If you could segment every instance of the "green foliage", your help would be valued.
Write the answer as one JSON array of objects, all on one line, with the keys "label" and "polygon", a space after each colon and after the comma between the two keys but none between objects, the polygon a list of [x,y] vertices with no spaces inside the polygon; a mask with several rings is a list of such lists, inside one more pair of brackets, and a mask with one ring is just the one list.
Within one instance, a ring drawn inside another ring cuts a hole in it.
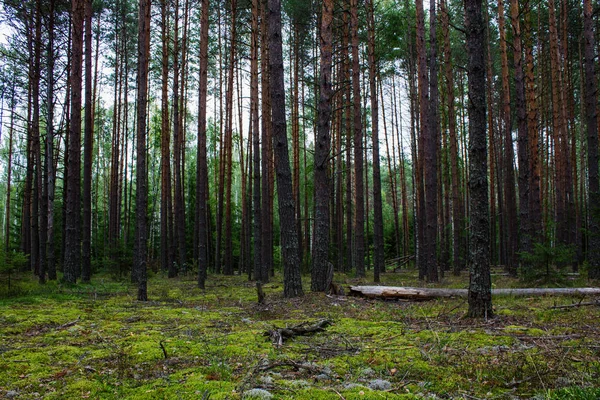
[{"label": "green foliage", "polygon": [[563,272],[564,268],[574,259],[575,250],[573,245],[555,244],[547,242],[544,243],[538,242],[533,243],[533,250],[530,252],[524,252],[520,253],[523,266],[521,276],[526,281],[538,281],[542,280],[545,283],[555,283],[562,282]]},{"label": "green foliage", "polygon": [[28,256],[20,252],[15,251],[7,253],[4,249],[4,247],[0,247],[0,277],[5,281],[6,285],[2,285],[0,291],[0,297],[15,295],[20,293],[21,289],[19,284],[15,282],[14,277],[15,273],[24,269],[28,262]]},{"label": "green foliage", "polygon": [[546,398],[549,400],[596,400],[600,398],[600,388],[596,387],[585,387],[587,388],[575,386],[571,387],[562,388],[557,390],[552,390],[548,391]]}]

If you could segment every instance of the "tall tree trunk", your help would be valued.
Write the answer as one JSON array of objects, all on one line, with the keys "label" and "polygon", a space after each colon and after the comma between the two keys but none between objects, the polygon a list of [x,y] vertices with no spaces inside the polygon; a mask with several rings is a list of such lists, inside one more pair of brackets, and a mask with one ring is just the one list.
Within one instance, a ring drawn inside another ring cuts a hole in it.
[{"label": "tall tree trunk", "polygon": [[261,101],[262,110],[261,149],[261,155],[262,183],[261,181],[262,205],[261,209],[262,215],[261,227],[262,233],[262,260],[263,268],[262,277],[264,283],[268,282],[269,275],[273,269],[273,227],[271,219],[272,211],[272,204],[270,196],[272,192],[271,181],[272,159],[271,142],[272,138],[271,105],[269,83],[269,47],[268,34],[269,18],[267,0],[260,0],[262,5],[261,38],[261,84],[262,88],[261,92],[262,96]]},{"label": "tall tree trunk", "polygon": [[331,118],[332,74],[332,26],[334,6],[333,0],[322,0],[320,36],[320,96],[319,100],[317,137],[315,149],[314,179],[315,187],[315,223],[311,291],[328,291],[328,267],[330,215],[329,208],[330,203],[329,162],[331,142],[330,127]]},{"label": "tall tree trunk", "polygon": [[261,197],[261,164],[259,118],[259,78],[258,74],[259,28],[259,12],[260,14],[259,0],[252,0],[251,27],[251,48],[250,52],[251,62],[251,96],[250,103],[252,140],[253,150],[253,251],[254,255],[253,264],[253,273],[256,281],[268,281],[268,271],[265,271],[262,266],[262,230]]},{"label": "tall tree trunk", "polygon": [[423,0],[416,0],[416,36],[418,79],[419,107],[419,121],[420,127],[418,143],[418,162],[417,185],[421,193],[419,200],[420,207],[418,209],[417,217],[420,221],[418,227],[421,231],[420,240],[417,247],[418,255],[417,260],[419,271],[419,279],[426,279],[431,259],[430,244],[433,240],[435,244],[435,239],[429,236],[427,219],[428,213],[427,209],[433,205],[429,202],[433,199],[427,197],[430,193],[431,185],[428,185],[430,176],[426,176],[430,169],[426,164],[426,150],[430,150],[428,144],[430,138],[429,97],[429,80],[427,64],[427,59],[425,39],[425,28],[423,4]]},{"label": "tall tree trunk", "polygon": [[486,118],[484,42],[484,34],[485,26],[483,21],[481,0],[465,0],[465,27],[467,39],[469,106],[469,188],[470,194],[469,203],[471,218],[471,227],[469,249],[470,282],[468,296],[469,309],[467,314],[471,317],[488,318],[493,315],[491,292],[491,279],[489,265],[489,211],[487,167]]},{"label": "tall tree trunk", "polygon": [[183,132],[180,113],[181,98],[180,89],[180,79],[183,66],[180,62],[180,50],[179,27],[179,1],[175,0],[175,7],[174,21],[173,78],[173,138],[174,168],[175,184],[174,201],[177,241],[177,262],[179,269],[183,268],[186,261],[185,213],[185,209],[183,193],[183,183],[182,140]]},{"label": "tall tree trunk", "polygon": [[[54,56],[54,36],[55,14],[55,0],[50,0],[49,8],[48,23],[47,65],[47,100],[46,104],[47,108],[46,136],[45,149],[45,199],[47,218],[46,228],[47,232],[47,239],[46,243],[48,276],[49,280],[57,280],[54,245],[54,205],[56,169],[54,163]],[[9,163],[9,176],[8,181],[10,185],[10,160]],[[8,188],[8,195],[10,195],[10,188]],[[10,147],[12,151],[12,143]]]},{"label": "tall tree trunk", "polygon": [[64,282],[75,284],[80,266],[81,254],[80,202],[81,168],[80,156],[81,132],[81,108],[83,39],[84,8],[85,0],[73,0],[72,5],[73,24],[72,37],[72,62],[70,78],[71,82],[71,111],[69,140],[67,150],[69,154],[68,163],[68,174],[67,199],[65,221],[65,227]]},{"label": "tall tree trunk", "polygon": [[136,187],[136,213],[134,267],[137,271],[136,275],[138,286],[138,301],[147,301],[147,277],[146,273],[147,261],[147,219],[148,187],[146,157],[146,126],[148,94],[148,78],[150,47],[150,27],[151,5],[150,0],[140,0],[139,5],[138,58],[137,121]]},{"label": "tall tree trunk", "polygon": [[450,21],[446,1],[441,1],[441,8],[442,28],[444,40],[444,65],[446,81],[448,116],[449,151],[450,167],[450,174],[452,178],[452,221],[453,233],[452,237],[453,257],[453,273],[458,276],[464,267],[464,259],[462,241],[462,237],[464,229],[464,217],[460,191],[460,176],[458,162],[460,156],[458,147],[454,89],[454,75],[453,71],[449,32]]},{"label": "tall tree trunk", "polygon": [[374,218],[374,282],[380,282],[380,272],[384,272],[384,245],[383,212],[381,180],[379,145],[379,109],[377,93],[377,65],[375,51],[375,31],[374,6],[372,0],[367,0],[366,2],[368,29],[368,47],[369,69],[369,79],[372,131],[373,161],[373,190],[374,196],[373,200]]},{"label": "tall tree trunk", "polygon": [[510,10],[513,33],[513,53],[515,89],[515,95],[518,135],[518,157],[519,173],[518,177],[519,197],[519,221],[520,225],[519,248],[519,252],[527,252],[531,251],[531,228],[529,210],[529,202],[530,192],[529,185],[530,177],[528,153],[529,149],[527,118],[527,106],[525,96],[525,81],[523,67],[519,4],[517,0],[510,0]]},{"label": "tall tree trunk", "polygon": [[426,154],[425,163],[426,173],[425,177],[426,203],[426,234],[427,238],[426,242],[427,246],[426,250],[427,256],[427,279],[430,283],[439,281],[438,275],[437,254],[438,220],[438,191],[441,190],[438,186],[438,170],[439,124],[438,107],[439,103],[438,88],[437,43],[436,27],[437,23],[436,16],[435,0],[430,0],[430,36],[429,59],[429,95],[428,113],[426,117],[429,119],[427,126],[428,130],[422,132],[427,135],[427,139],[425,147]]},{"label": "tall tree trunk", "polygon": [[31,78],[32,104],[33,112],[31,123],[32,147],[32,155],[35,163],[34,170],[34,175],[31,219],[32,223],[31,230],[31,259],[33,270],[38,276],[40,283],[45,283],[46,279],[45,238],[46,232],[41,230],[40,223],[46,213],[42,209],[43,199],[41,153],[40,114],[41,51],[41,1],[36,0],[35,22],[34,51],[32,60],[33,68]]},{"label": "tall tree trunk", "polygon": [[161,35],[162,47],[161,70],[161,209],[160,213],[161,217],[160,227],[161,237],[161,269],[168,272],[168,277],[173,279],[177,274],[176,267],[172,260],[170,251],[172,238],[171,234],[172,230],[168,228],[172,220],[171,172],[170,147],[169,99],[168,96],[169,62],[168,11],[167,0],[161,0]]},{"label": "tall tree trunk", "polygon": [[83,202],[82,243],[82,282],[89,282],[91,277],[91,244],[92,200],[92,167],[93,145],[93,115],[92,110],[93,106],[92,89],[92,0],[85,0],[85,91],[85,110],[84,133],[84,157],[83,180]]},{"label": "tall tree trunk", "polygon": [[504,9],[504,0],[499,0],[498,5],[498,20],[500,36],[500,49],[502,77],[502,91],[504,147],[504,184],[506,224],[506,255],[507,253],[506,264],[507,270],[514,275],[516,274],[516,259],[518,243],[518,232],[517,228],[518,224],[516,209],[514,162],[514,155],[512,135],[512,125],[508,63],[505,22]]},{"label": "tall tree trunk", "polygon": [[588,194],[589,214],[589,245],[588,258],[589,266],[588,275],[589,279],[600,279],[600,187],[598,179],[598,132],[597,109],[597,85],[595,73],[595,62],[594,25],[593,25],[591,0],[584,0],[584,41],[585,63],[585,104],[587,129],[588,163],[588,180],[589,190]]},{"label": "tall tree trunk", "polygon": [[[344,73],[343,78],[345,83],[344,98],[344,129],[346,149],[345,154],[345,212],[346,224],[345,255],[346,259],[344,267],[344,272],[349,272],[352,268],[354,264],[354,256],[353,251],[354,247],[353,226],[353,221],[352,217],[353,213],[352,182],[352,116],[352,109],[351,86],[349,83],[351,78],[350,71],[350,58],[348,50],[350,39],[350,27],[348,12],[343,12],[342,56]],[[344,8],[348,6],[350,0],[344,0]]]},{"label": "tall tree trunk", "polygon": [[223,273],[230,276],[234,273],[232,255],[233,250],[232,245],[232,191],[233,167],[232,163],[233,143],[233,103],[234,81],[236,58],[236,18],[237,0],[231,0],[231,11],[232,15],[231,23],[229,68],[227,84],[226,101],[225,152],[226,156],[225,165],[226,174],[225,203],[225,247]]},{"label": "tall tree trunk", "polygon": [[275,159],[275,170],[276,174],[280,223],[282,256],[284,271],[284,296],[288,298],[303,295],[300,271],[300,261],[298,257],[298,241],[295,218],[295,204],[292,193],[287,136],[285,106],[285,94],[282,47],[281,0],[269,0],[269,50],[270,94],[272,109],[272,135]]},{"label": "tall tree trunk", "polygon": [[530,9],[530,2],[527,2],[524,10],[525,16],[524,36],[523,41],[525,56],[525,91],[527,111],[528,146],[527,150],[528,156],[528,167],[530,172],[529,183],[529,196],[528,201],[531,241],[533,243],[540,240],[542,229],[542,215],[540,199],[540,183],[538,121],[536,93],[536,85],[534,71],[533,48],[531,41],[532,19],[532,13]]},{"label": "tall tree trunk", "polygon": [[16,109],[15,94],[16,90],[15,85],[16,80],[14,76],[11,85],[11,98],[9,107],[11,111],[9,126],[9,142],[7,168],[7,181],[5,213],[6,217],[5,236],[5,255],[8,256],[10,249],[11,227],[11,212],[12,170],[13,148],[13,140],[14,134]]},{"label": "tall tree trunk", "polygon": [[353,105],[353,134],[354,156],[354,177],[355,181],[354,192],[354,201],[355,205],[354,224],[353,230],[354,236],[354,250],[353,265],[356,275],[360,277],[365,276],[365,269],[364,260],[365,256],[364,223],[365,216],[364,207],[364,193],[363,156],[364,152],[363,145],[362,113],[361,106],[360,81],[359,47],[358,28],[358,0],[350,0],[350,20],[352,59],[352,83]]},{"label": "tall tree trunk", "polygon": [[198,139],[196,201],[196,219],[198,227],[198,287],[204,290],[209,261],[208,256],[208,230],[211,228],[208,220],[208,195],[207,191],[208,185],[207,142],[206,122],[208,78],[207,76],[208,66],[209,6],[209,0],[201,0],[201,23],[200,61],[198,125]]}]

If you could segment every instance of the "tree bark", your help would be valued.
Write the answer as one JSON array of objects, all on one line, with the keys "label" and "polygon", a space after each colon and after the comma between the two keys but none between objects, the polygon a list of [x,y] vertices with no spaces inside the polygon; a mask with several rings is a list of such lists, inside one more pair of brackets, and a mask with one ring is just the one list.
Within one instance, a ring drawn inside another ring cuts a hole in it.
[{"label": "tree bark", "polygon": [[83,232],[82,237],[82,282],[89,282],[91,278],[91,250],[92,190],[92,168],[93,146],[93,115],[92,110],[93,106],[92,89],[92,0],[85,0],[85,110],[84,133],[84,157],[83,180],[83,219],[82,228]]},{"label": "tree bark", "polygon": [[519,173],[518,177],[519,197],[519,215],[520,231],[519,252],[527,252],[531,250],[531,229],[529,207],[530,190],[529,186],[530,178],[530,166],[528,157],[529,147],[527,119],[527,106],[525,96],[525,82],[523,64],[519,5],[517,0],[510,0],[510,10],[513,32],[513,51],[515,90],[515,97],[517,116],[518,140],[518,157]]},{"label": "tree bark", "polygon": [[252,0],[251,29],[251,97],[250,104],[253,153],[253,244],[254,251],[253,268],[254,280],[261,282],[268,281],[268,271],[265,271],[262,266],[262,221],[261,198],[261,156],[260,141],[259,118],[259,79],[258,72],[259,30],[259,0]]},{"label": "tree bark", "polygon": [[377,66],[375,50],[376,43],[375,38],[374,4],[372,0],[366,0],[368,35],[369,82],[371,113],[371,122],[373,154],[373,182],[374,236],[374,282],[380,282],[380,273],[384,271],[384,246],[383,209],[381,179],[379,144],[379,109],[377,92]]},{"label": "tree bark", "polygon": [[589,243],[588,260],[589,264],[588,275],[589,279],[600,279],[600,187],[598,177],[598,132],[597,109],[597,85],[595,73],[595,54],[594,31],[591,0],[584,0],[584,41],[585,63],[585,102],[587,133],[588,159],[588,179],[589,229]]},{"label": "tree bark", "polygon": [[81,168],[80,156],[81,132],[81,109],[83,38],[84,8],[85,0],[73,0],[72,5],[73,24],[72,37],[72,61],[70,78],[71,82],[71,106],[70,127],[68,147],[69,156],[68,161],[68,176],[67,197],[65,221],[65,232],[64,273],[63,278],[66,283],[75,283],[77,278],[80,266],[81,254],[80,202]]},{"label": "tree bark", "polygon": [[150,27],[151,5],[150,0],[139,0],[138,57],[137,122],[136,194],[136,214],[134,267],[137,271],[136,275],[138,287],[137,301],[147,301],[147,275],[146,271],[147,265],[147,204],[148,206],[146,151],[146,126],[148,94],[148,78],[150,47]]},{"label": "tree bark", "polygon": [[284,272],[284,296],[288,298],[302,296],[303,294],[300,271],[300,264],[295,216],[295,204],[292,192],[286,123],[285,104],[285,95],[282,45],[281,0],[269,0],[269,48],[270,96],[272,108],[272,135],[275,159],[275,169],[277,181],[282,253]]},{"label": "tree bark", "polygon": [[[426,300],[430,300],[436,298],[459,297],[468,297],[471,292],[467,289],[424,288],[408,287],[368,286],[351,286],[349,294],[372,298],[391,299]],[[513,296],[517,297],[530,296],[592,296],[600,294],[600,288],[524,288],[522,289],[495,289],[491,290],[491,295],[496,296]]]},{"label": "tree bark", "polygon": [[352,59],[352,83],[353,105],[353,134],[354,156],[354,177],[355,181],[354,190],[354,199],[355,207],[353,232],[354,234],[354,252],[353,260],[355,273],[359,277],[365,277],[365,250],[364,227],[365,221],[364,198],[364,178],[363,167],[364,161],[363,136],[360,83],[359,45],[358,30],[358,0],[350,0],[350,20]]},{"label": "tree bark", "polygon": [[332,73],[332,26],[334,6],[333,0],[322,0],[320,36],[320,93],[318,109],[318,120],[317,137],[315,146],[314,171],[315,197],[315,212],[313,260],[311,279],[311,291],[327,291],[327,275],[329,263],[330,215],[330,197],[329,162],[331,143],[330,125],[331,119]]},{"label": "tree bark", "polygon": [[197,174],[196,197],[196,217],[198,233],[198,287],[204,290],[209,262],[208,255],[208,231],[210,225],[208,221],[208,195],[207,191],[208,185],[207,142],[206,121],[208,78],[207,74],[208,70],[208,47],[209,25],[209,0],[201,0],[201,22],[200,63],[199,82],[198,135]]},{"label": "tree bark", "polygon": [[470,278],[468,297],[469,309],[468,313],[469,317],[486,318],[493,316],[491,293],[491,281],[489,265],[489,211],[487,167],[486,120],[484,41],[484,33],[485,27],[482,15],[482,0],[465,0],[465,27],[467,39],[467,48],[468,62],[467,66],[469,101],[468,107],[469,119],[469,203],[471,219],[471,227],[469,248],[470,256],[469,260]]}]

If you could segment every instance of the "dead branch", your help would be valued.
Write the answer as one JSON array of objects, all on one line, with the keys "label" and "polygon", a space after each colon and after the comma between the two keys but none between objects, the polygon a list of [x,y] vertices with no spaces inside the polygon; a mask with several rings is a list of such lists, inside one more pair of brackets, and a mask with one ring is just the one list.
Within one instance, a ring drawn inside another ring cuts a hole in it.
[{"label": "dead branch", "polygon": [[281,346],[285,340],[298,336],[309,335],[318,332],[324,331],[326,327],[332,324],[331,320],[323,319],[312,325],[307,325],[307,322],[291,327],[282,328],[278,328],[265,332],[264,335],[270,337],[274,345]]},{"label": "dead branch", "polygon": [[[468,293],[467,289],[424,288],[408,287],[369,286],[350,286],[350,295],[373,298],[390,299],[406,299],[418,301],[429,300],[436,298],[455,297],[467,297]],[[492,295],[497,296],[517,296],[521,297],[526,296],[573,296],[600,295],[600,288],[524,288],[520,289],[492,289]]]}]

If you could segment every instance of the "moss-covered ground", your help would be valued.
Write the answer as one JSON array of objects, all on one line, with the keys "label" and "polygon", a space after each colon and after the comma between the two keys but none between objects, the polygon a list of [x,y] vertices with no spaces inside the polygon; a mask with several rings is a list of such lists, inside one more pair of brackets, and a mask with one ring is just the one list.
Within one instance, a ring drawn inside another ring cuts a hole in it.
[{"label": "moss-covered ground", "polygon": [[[264,287],[267,297],[266,305],[257,305],[255,285],[241,277],[210,276],[205,291],[197,289],[193,275],[168,280],[159,274],[149,281],[149,303],[135,301],[135,287],[97,274],[92,284],[67,287],[53,281],[42,287],[20,276],[21,295],[0,299],[0,398],[41,399],[238,399],[264,395],[284,399],[371,399],[420,398],[509,399],[513,398],[600,399],[600,306],[588,306],[557,309],[552,306],[579,303],[581,298],[567,297],[522,298],[500,297],[494,299],[496,317],[485,321],[464,319],[467,305],[464,299],[443,299],[426,302],[388,302],[352,297],[338,297],[308,292],[309,278],[304,278],[307,295],[298,299],[283,299],[280,275]],[[271,329],[316,321],[326,317],[334,323],[324,332],[287,341],[276,348],[263,333]],[[382,283],[389,285],[421,286],[413,272],[385,273]],[[445,277],[439,287],[466,287],[467,277]],[[493,277],[495,288],[523,285],[506,276]],[[336,274],[336,280],[346,285],[371,282]],[[581,280],[581,286],[595,285]]]}]

